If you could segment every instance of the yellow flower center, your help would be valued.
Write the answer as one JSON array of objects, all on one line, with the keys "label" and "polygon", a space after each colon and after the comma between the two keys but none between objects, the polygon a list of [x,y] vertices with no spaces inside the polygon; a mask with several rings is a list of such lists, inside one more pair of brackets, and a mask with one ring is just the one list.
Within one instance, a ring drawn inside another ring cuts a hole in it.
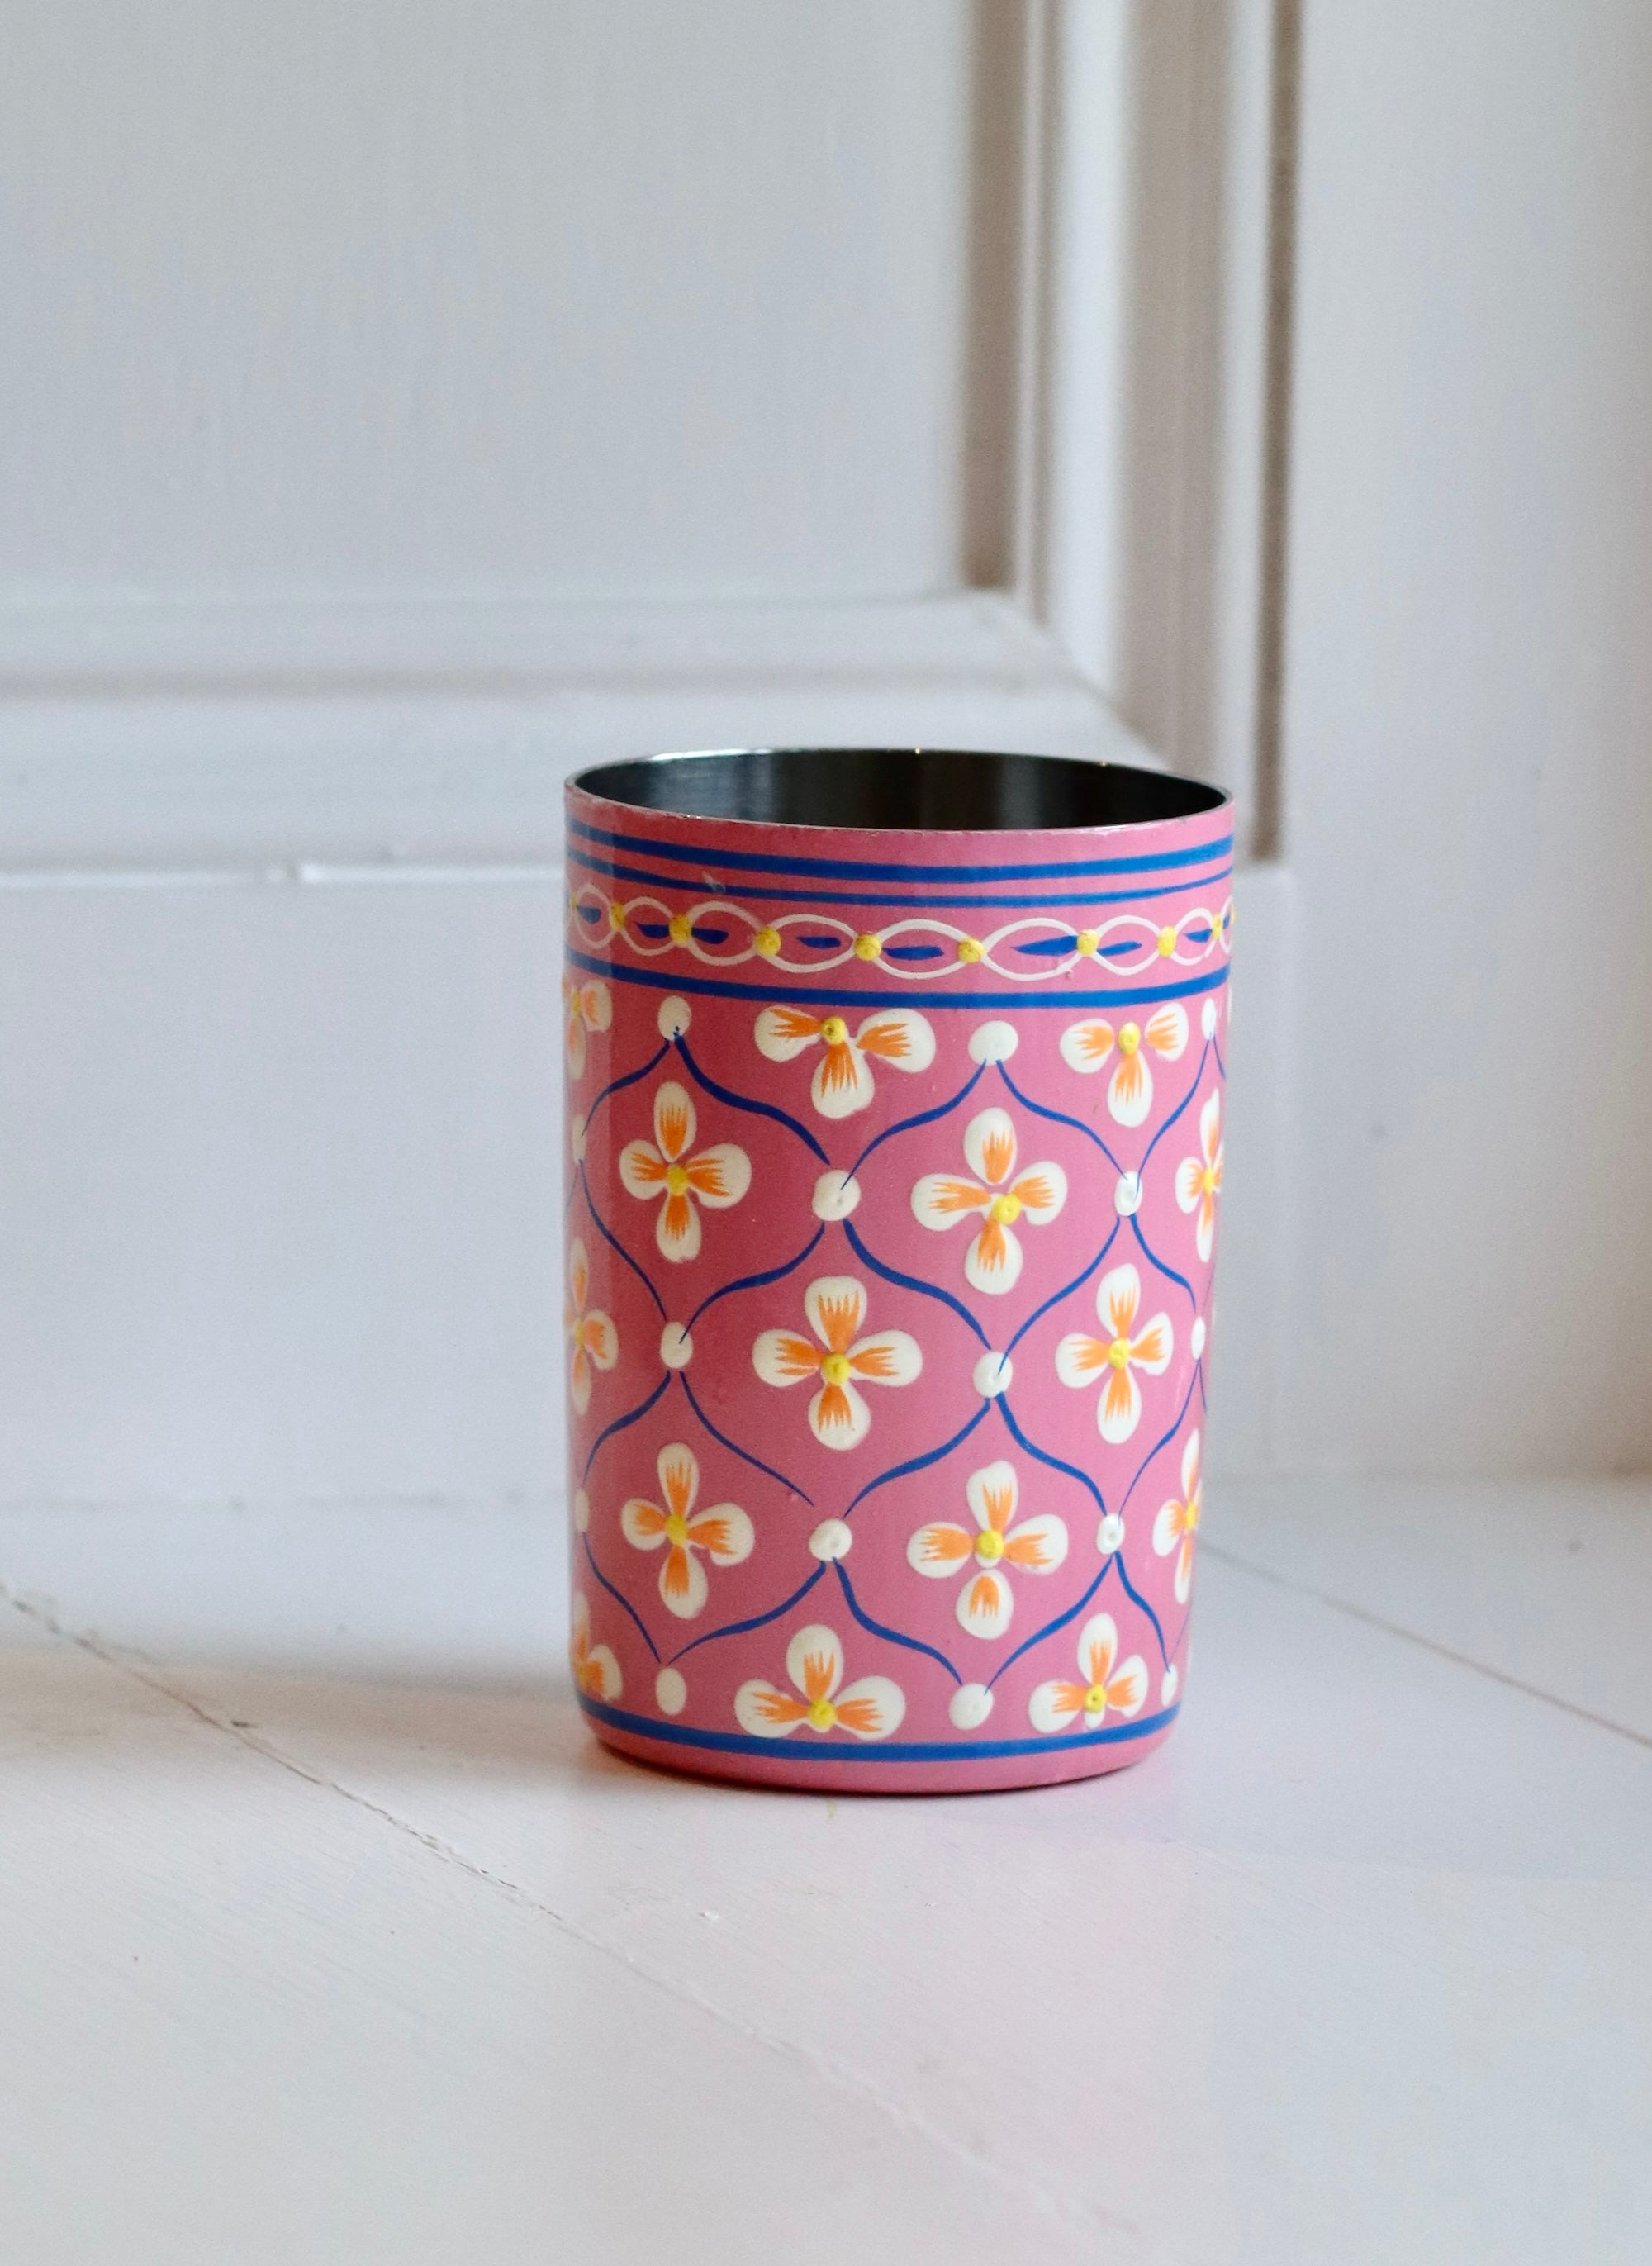
[{"label": "yellow flower center", "polygon": [[685,1167],[679,1164],[672,1164],[668,1168],[665,1177],[665,1187],[669,1195],[676,1196],[683,1195],[690,1188],[690,1176]]},{"label": "yellow flower center", "polygon": [[830,1730],[837,1722],[837,1711],[829,1699],[822,1697],[811,1701],[808,1710],[808,1719],[812,1728],[820,1732]]},{"label": "yellow flower center", "polygon": [[681,1547],[685,1543],[688,1534],[687,1522],[682,1514],[673,1510],[667,1517],[665,1522],[665,1534],[669,1543]]},{"label": "yellow flower center", "polygon": [[957,941],[956,956],[961,962],[977,963],[985,957],[985,947],[980,941],[971,937],[966,936]]},{"label": "yellow flower center", "polygon": [[1018,1218],[1022,1210],[1022,1201],[1012,1193],[1005,1193],[994,1198],[989,1209],[989,1217],[1001,1225],[1009,1225]]},{"label": "yellow flower center", "polygon": [[864,932],[855,939],[852,949],[855,956],[864,962],[874,962],[880,957],[881,947],[879,939],[875,935]]},{"label": "yellow flower center", "polygon": [[626,911],[625,906],[617,901],[611,901],[608,908],[608,921],[610,931],[615,932],[622,931],[625,924]]},{"label": "yellow flower center", "polygon": [[1087,1688],[1085,1696],[1085,1713],[1093,1714],[1104,1713],[1107,1703],[1107,1688],[1100,1684],[1094,1684]]},{"label": "yellow flower center", "polygon": [[1108,1345],[1107,1357],[1111,1365],[1122,1371],[1128,1367],[1131,1356],[1131,1342],[1127,1336],[1120,1335]]},{"label": "yellow flower center", "polygon": [[835,1015],[825,1018],[820,1033],[823,1041],[828,1046],[840,1046],[847,1042],[849,1034],[847,1024],[842,1017]]},{"label": "yellow flower center", "polygon": [[753,948],[759,955],[768,958],[775,957],[780,952],[782,940],[779,931],[772,926],[764,926],[757,932],[753,938]]},{"label": "yellow flower center", "polygon": [[1100,932],[1092,927],[1079,932],[1075,940],[1077,951],[1080,956],[1093,956],[1099,948]]},{"label": "yellow flower center", "polygon": [[1121,1052],[1128,1056],[1135,1056],[1139,1049],[1142,1036],[1139,1026],[1132,1021],[1124,1024],[1118,1034],[1118,1043]]},{"label": "yellow flower center", "polygon": [[1165,926],[1159,931],[1157,942],[1158,954],[1163,957],[1170,957],[1174,954],[1177,939],[1177,932],[1173,927]]},{"label": "yellow flower center", "polygon": [[680,947],[690,944],[692,933],[691,923],[688,916],[680,913],[671,917],[669,925],[669,932],[671,942]]},{"label": "yellow flower center", "polygon": [[1005,1545],[1004,1536],[995,1530],[989,1528],[978,1533],[975,1545],[976,1555],[983,1562],[992,1563],[1003,1557]]},{"label": "yellow flower center", "polygon": [[824,1356],[822,1361],[820,1372],[827,1385],[840,1387],[848,1384],[852,1372],[849,1357],[843,1353],[831,1352]]}]

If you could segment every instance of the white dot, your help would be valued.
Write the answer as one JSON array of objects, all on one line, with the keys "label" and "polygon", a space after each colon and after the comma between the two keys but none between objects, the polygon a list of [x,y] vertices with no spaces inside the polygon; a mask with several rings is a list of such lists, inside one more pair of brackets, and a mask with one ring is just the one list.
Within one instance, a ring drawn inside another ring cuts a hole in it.
[{"label": "white dot", "polygon": [[1115,1186],[1115,1210],[1122,1217],[1131,1217],[1138,1210],[1142,1198],[1142,1184],[1139,1172],[1127,1171],[1121,1175]]},{"label": "white dot", "polygon": [[1174,1703],[1179,1688],[1180,1678],[1177,1667],[1173,1663],[1166,1670],[1161,1685],[1161,1705],[1167,1707]]},{"label": "white dot", "polygon": [[953,1694],[948,1704],[949,1718],[954,1726],[961,1730],[974,1729],[984,1723],[992,1710],[993,1694],[986,1685],[977,1683],[961,1685]]},{"label": "white dot", "polygon": [[812,1209],[816,1217],[828,1223],[845,1220],[857,1208],[861,1193],[859,1182],[851,1175],[840,1171],[828,1171],[816,1181],[812,1200]]},{"label": "white dot", "polygon": [[692,1357],[693,1341],[686,1327],[679,1323],[669,1323],[662,1333],[660,1346],[660,1358],[669,1370],[682,1370],[688,1366]]},{"label": "white dot", "polygon": [[674,1667],[665,1667],[660,1670],[655,1682],[655,1698],[661,1711],[669,1716],[676,1716],[681,1714],[686,1703],[687,1692],[685,1680],[681,1672]]},{"label": "white dot", "polygon": [[588,1493],[581,1488],[574,1495],[572,1507],[574,1527],[579,1533],[583,1534],[588,1531],[590,1520],[590,1505]]},{"label": "white dot", "polygon": [[998,1397],[1007,1392],[1012,1380],[1012,1368],[1008,1354],[989,1351],[978,1359],[974,1367],[972,1379],[976,1390],[985,1399]]},{"label": "white dot", "polygon": [[1207,1041],[1214,1038],[1217,1027],[1217,1006],[1213,998],[1207,998],[1202,1008],[1201,1020],[1202,1034]]},{"label": "white dot", "polygon": [[575,1164],[582,1163],[585,1159],[587,1121],[583,1113],[576,1113],[570,1122],[569,1132],[572,1154]]},{"label": "white dot", "polygon": [[689,1005],[684,999],[673,994],[662,1002],[658,1013],[658,1027],[662,1036],[669,1041],[677,1038],[689,1029],[691,1019]]},{"label": "white dot", "polygon": [[843,1559],[849,1553],[853,1538],[851,1527],[844,1520],[833,1517],[822,1522],[811,1534],[808,1546],[811,1553],[823,1563]]},{"label": "white dot", "polygon": [[1191,1330],[1189,1341],[1192,1356],[1196,1361],[1202,1356],[1207,1340],[1207,1327],[1203,1316],[1195,1316]]},{"label": "white dot", "polygon": [[991,1064],[1005,1061],[1014,1055],[1019,1044],[1019,1034],[1012,1025],[1002,1020],[994,1020],[980,1025],[969,1038],[968,1050],[971,1058],[978,1064]]},{"label": "white dot", "polygon": [[1105,1515],[1099,1524],[1096,1537],[1097,1548],[1103,1556],[1109,1556],[1120,1550],[1125,1537],[1125,1526],[1122,1517],[1115,1511]]}]

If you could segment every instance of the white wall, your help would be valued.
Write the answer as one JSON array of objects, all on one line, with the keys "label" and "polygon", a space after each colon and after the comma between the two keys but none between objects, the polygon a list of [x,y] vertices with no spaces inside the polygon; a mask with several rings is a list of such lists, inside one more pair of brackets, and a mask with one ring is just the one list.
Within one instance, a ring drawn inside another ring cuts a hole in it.
[{"label": "white wall", "polygon": [[974,13],[956,0],[775,7],[769,0],[10,0],[0,89],[0,581],[20,591],[415,592],[521,587],[594,594],[907,594],[956,586],[964,563]]},{"label": "white wall", "polygon": [[1285,1453],[1309,1465],[1544,1470],[1644,1468],[1652,1455],[1652,15],[1640,0],[1407,0],[1377,9],[1314,0],[1306,11],[1288,640],[1288,855],[1299,893],[1299,1262]]}]

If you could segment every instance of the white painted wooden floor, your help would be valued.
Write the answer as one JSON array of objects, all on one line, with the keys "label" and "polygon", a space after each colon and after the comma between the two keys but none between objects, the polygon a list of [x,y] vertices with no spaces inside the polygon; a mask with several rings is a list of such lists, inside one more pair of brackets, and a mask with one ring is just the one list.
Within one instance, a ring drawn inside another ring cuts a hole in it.
[{"label": "white painted wooden floor", "polygon": [[671,1780],[604,1758],[581,1731],[561,1664],[560,1527],[547,1510],[39,1510],[0,1516],[0,2257],[10,2266],[265,2266],[265,2262],[1228,2262],[1604,2266],[1652,2256],[1652,1488],[1407,1488],[1329,1484],[1219,1494],[1208,1521],[1188,1709],[1166,1752],[1113,1779],[1029,1795],[915,1802],[757,1795]]}]

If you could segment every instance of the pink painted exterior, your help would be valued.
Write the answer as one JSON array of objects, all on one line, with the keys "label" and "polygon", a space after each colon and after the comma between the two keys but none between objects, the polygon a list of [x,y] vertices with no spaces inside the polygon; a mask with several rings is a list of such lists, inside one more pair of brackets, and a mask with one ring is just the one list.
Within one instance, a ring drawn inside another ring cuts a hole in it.
[{"label": "pink painted exterior", "polygon": [[[1231,901],[1230,810],[1144,826],[1022,833],[907,833],[781,828],[653,814],[569,789],[567,993],[571,1283],[568,1297],[575,1670],[591,1727],[608,1744],[669,1768],[833,1790],[952,1791],[1054,1782],[1136,1761],[1166,1735],[1185,1695],[1188,1604],[1202,1442],[1214,1224],[1218,1218]],[[859,1319],[837,1305],[841,1360],[793,1384],[768,1380],[806,1359],[768,1333],[833,1356],[807,1318],[811,1283],[859,1283]],[[1021,1251],[1014,1271],[981,1207],[1007,1195],[998,1217]],[[882,1016],[859,1062],[830,1042]],[[830,1026],[777,1030],[770,1008]],[[692,1102],[691,1139],[669,1093]]]}]

